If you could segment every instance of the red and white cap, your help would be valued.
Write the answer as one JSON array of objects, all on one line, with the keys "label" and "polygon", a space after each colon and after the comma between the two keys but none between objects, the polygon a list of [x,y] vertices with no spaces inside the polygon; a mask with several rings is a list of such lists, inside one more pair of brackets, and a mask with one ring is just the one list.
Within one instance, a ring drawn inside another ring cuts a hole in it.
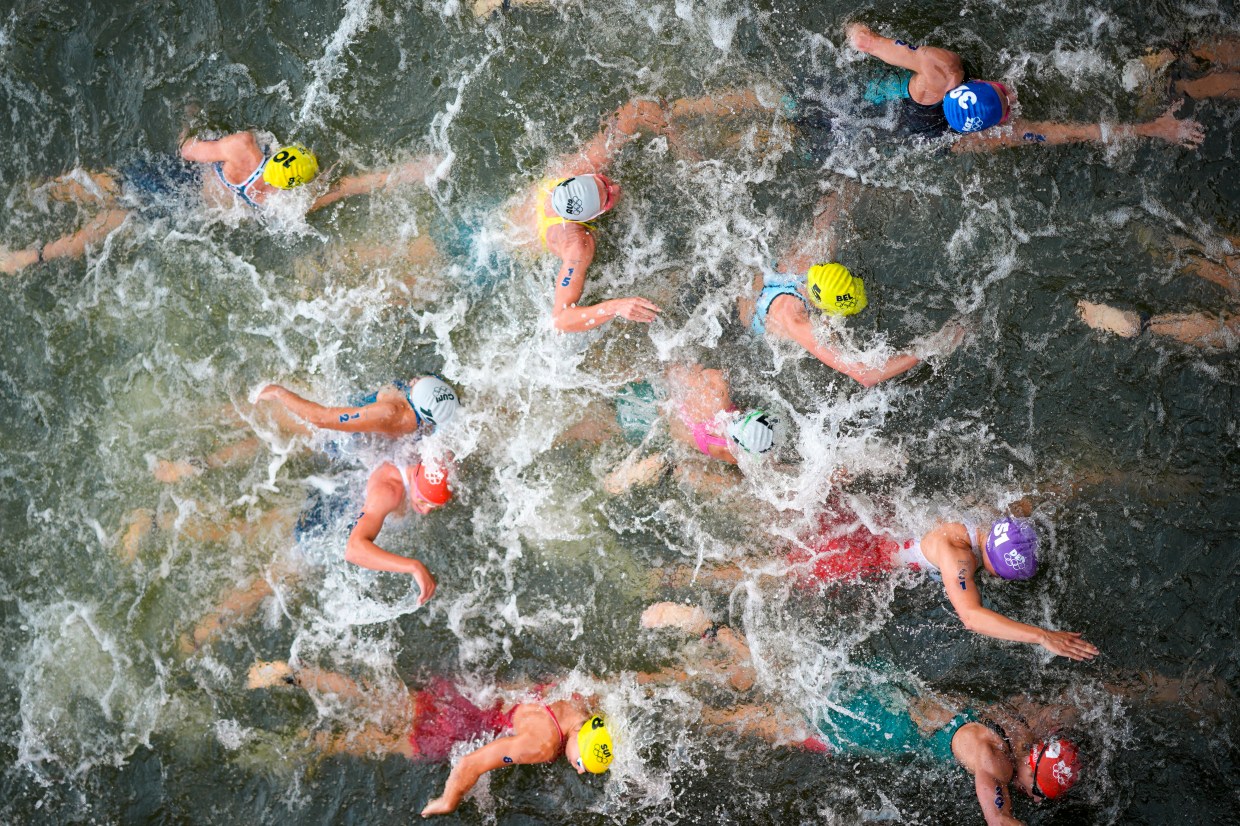
[{"label": "red and white cap", "polygon": [[1033,772],[1032,791],[1034,796],[1053,800],[1065,793],[1079,781],[1081,772],[1078,747],[1072,741],[1054,736],[1031,745],[1027,763]]}]

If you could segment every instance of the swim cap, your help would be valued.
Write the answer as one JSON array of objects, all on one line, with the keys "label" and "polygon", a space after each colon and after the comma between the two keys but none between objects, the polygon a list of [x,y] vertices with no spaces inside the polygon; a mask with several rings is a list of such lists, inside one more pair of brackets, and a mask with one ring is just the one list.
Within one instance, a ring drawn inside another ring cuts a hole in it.
[{"label": "swim cap", "polygon": [[561,217],[571,221],[588,221],[598,216],[603,211],[599,193],[599,187],[593,174],[568,178],[557,185],[552,192],[552,208]]},{"label": "swim cap", "polygon": [[593,715],[580,728],[577,737],[580,765],[591,773],[598,774],[606,771],[614,759],[612,738],[606,727],[604,719],[598,715]]},{"label": "swim cap", "polygon": [[1080,780],[1080,764],[1078,747],[1071,740],[1052,737],[1031,745],[1027,763],[1033,772],[1032,793],[1053,800],[1069,790]]},{"label": "swim cap", "polygon": [[437,507],[444,505],[451,500],[452,494],[448,482],[446,468],[438,465],[428,465],[420,462],[415,468],[414,479],[414,486],[418,495],[427,502]]},{"label": "swim cap", "polygon": [[444,425],[452,418],[459,406],[456,394],[451,387],[437,377],[425,376],[418,380],[411,389],[409,399],[418,415],[434,425]]},{"label": "swim cap", "polygon": [[848,316],[861,312],[867,305],[867,301],[863,281],[855,276],[843,265],[836,263],[823,263],[811,267],[807,273],[807,283],[810,299],[814,305],[830,315]]},{"label": "swim cap", "polygon": [[943,101],[944,113],[951,128],[957,132],[970,133],[985,130],[1000,123],[1003,118],[1003,102],[998,91],[989,83],[974,80],[963,84],[948,92]]},{"label": "swim cap", "polygon": [[310,182],[318,175],[319,167],[316,156],[302,144],[293,144],[281,148],[266,162],[263,172],[263,179],[267,184],[280,189],[291,189]]},{"label": "swim cap", "polygon": [[746,451],[753,453],[763,453],[768,451],[773,447],[774,439],[774,425],[778,420],[771,417],[763,411],[755,409],[732,421],[728,428],[728,435],[737,444]]},{"label": "swim cap", "polygon": [[997,575],[1006,580],[1030,579],[1037,571],[1037,553],[1039,542],[1035,527],[1031,521],[1008,517],[994,524],[986,541],[986,554]]}]

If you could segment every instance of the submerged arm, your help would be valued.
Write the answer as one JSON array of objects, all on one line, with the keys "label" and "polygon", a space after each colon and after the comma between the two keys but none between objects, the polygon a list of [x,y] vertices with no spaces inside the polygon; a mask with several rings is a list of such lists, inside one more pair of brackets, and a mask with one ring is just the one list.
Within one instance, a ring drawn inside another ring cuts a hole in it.
[{"label": "submerged arm", "polygon": [[[812,355],[828,366],[848,376],[867,388],[906,372],[919,364],[920,359],[910,354],[900,354],[893,356],[876,368],[862,363],[847,360],[834,348],[820,343],[814,335],[808,316],[801,322],[783,322],[772,314],[767,323],[777,334],[782,333],[788,338],[798,343]],[[783,301],[782,297],[775,300]]]}]

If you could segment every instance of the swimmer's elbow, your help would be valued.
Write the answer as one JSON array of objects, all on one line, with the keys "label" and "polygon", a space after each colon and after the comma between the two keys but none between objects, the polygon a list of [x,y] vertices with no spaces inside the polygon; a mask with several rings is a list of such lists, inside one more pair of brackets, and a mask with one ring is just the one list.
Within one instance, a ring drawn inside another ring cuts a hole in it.
[{"label": "swimmer's elbow", "polygon": [[865,388],[872,388],[881,381],[883,377],[868,371],[844,371],[848,376]]},{"label": "swimmer's elbow", "polygon": [[346,544],[345,557],[346,562],[363,567],[368,567],[371,556],[370,549],[373,545],[373,541],[360,534],[355,534],[350,536]]}]

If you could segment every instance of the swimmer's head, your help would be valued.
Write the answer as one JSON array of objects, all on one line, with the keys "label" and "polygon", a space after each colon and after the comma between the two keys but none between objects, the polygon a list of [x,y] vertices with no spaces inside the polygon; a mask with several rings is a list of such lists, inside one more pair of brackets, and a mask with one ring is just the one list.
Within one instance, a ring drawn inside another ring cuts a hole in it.
[{"label": "swimmer's head", "polygon": [[614,758],[612,738],[606,726],[604,718],[598,715],[593,715],[583,723],[575,738],[566,745],[566,756],[579,773],[586,772],[597,774],[607,771]]},{"label": "swimmer's head", "polygon": [[838,263],[822,263],[811,267],[807,273],[807,284],[809,299],[817,307],[830,315],[849,316],[860,312],[868,305],[863,281],[851,273],[849,269]]},{"label": "swimmer's head", "polygon": [[1070,740],[1053,736],[1031,745],[1024,767],[1018,767],[1018,780],[1022,789],[1035,798],[1055,799],[1067,792],[1080,780],[1081,768],[1078,746]]},{"label": "swimmer's head", "polygon": [[412,506],[421,513],[427,513],[448,503],[453,496],[448,481],[447,467],[432,463],[419,463],[415,468],[412,488],[409,493]]},{"label": "swimmer's head", "polygon": [[413,385],[409,395],[413,408],[420,419],[434,426],[444,425],[454,416],[459,406],[457,396],[450,386],[435,376],[424,376]]},{"label": "swimmer's head", "polygon": [[947,92],[943,100],[944,113],[952,130],[963,133],[978,132],[1006,122],[1011,113],[1011,94],[1003,83],[978,80],[971,80]]},{"label": "swimmer's head", "polygon": [[995,574],[1006,580],[1030,579],[1036,573],[1038,562],[1037,554],[1039,543],[1037,532],[1032,521],[1007,517],[993,525],[987,538],[985,547],[987,559]]},{"label": "swimmer's head", "polygon": [[293,144],[280,148],[266,163],[263,170],[263,180],[268,184],[279,189],[291,189],[310,182],[317,176],[319,169],[317,157],[302,144]]},{"label": "swimmer's head", "polygon": [[587,174],[568,178],[558,184],[551,192],[551,205],[556,214],[569,221],[583,222],[592,220],[611,208],[619,196],[620,188],[606,176],[599,174]]},{"label": "swimmer's head", "polygon": [[763,411],[754,409],[735,419],[728,425],[728,435],[731,440],[747,452],[760,454],[771,450],[774,444],[774,425],[779,421]]}]

